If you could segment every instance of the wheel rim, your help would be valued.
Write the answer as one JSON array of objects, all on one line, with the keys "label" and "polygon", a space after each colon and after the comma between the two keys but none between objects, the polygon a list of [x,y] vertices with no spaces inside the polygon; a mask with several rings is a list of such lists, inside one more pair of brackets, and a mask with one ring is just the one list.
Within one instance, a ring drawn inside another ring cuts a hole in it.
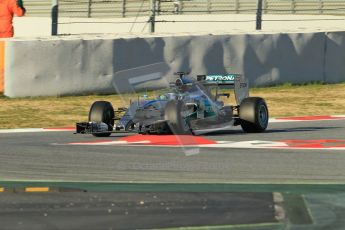
[{"label": "wheel rim", "polygon": [[[169,112],[171,113],[167,113],[171,116],[166,116],[168,114],[165,114],[165,118],[165,119],[170,120],[170,127],[173,134],[182,134],[187,133],[190,129],[188,122],[188,117],[187,119],[188,112],[187,114],[186,108],[184,104],[179,104],[183,102],[177,102],[176,101],[174,106],[171,105],[169,108],[170,108]],[[177,112],[176,110],[177,108]]]},{"label": "wheel rim", "polygon": [[259,111],[259,118],[258,116],[259,120],[260,126],[264,128],[267,126],[268,120],[268,115],[266,106],[263,103],[261,106],[260,104]]},{"label": "wheel rim", "polygon": [[137,126],[133,121],[129,121],[131,122],[128,122],[125,128],[125,131],[133,131],[137,129]]},{"label": "wheel rim", "polygon": [[186,119],[187,118],[182,118],[182,127],[184,131],[188,131],[190,128]]},{"label": "wheel rim", "polygon": [[183,109],[180,114],[180,116],[182,128],[185,131],[189,131],[190,129],[187,119],[188,113],[186,109],[186,107],[184,104]]}]

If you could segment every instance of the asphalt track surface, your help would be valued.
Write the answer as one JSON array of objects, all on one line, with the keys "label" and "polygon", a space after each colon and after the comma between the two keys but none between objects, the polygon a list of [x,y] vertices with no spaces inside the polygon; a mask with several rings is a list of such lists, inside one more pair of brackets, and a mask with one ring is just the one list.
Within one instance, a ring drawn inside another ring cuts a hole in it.
[{"label": "asphalt track surface", "polygon": [[[129,146],[68,145],[72,142],[87,142],[100,140],[88,135],[75,135],[71,132],[38,132],[36,133],[0,133],[0,178],[4,181],[20,180],[49,181],[76,181],[141,182],[225,183],[343,183],[345,179],[345,150],[319,149],[289,149],[267,148],[256,149],[246,148],[198,148],[199,154],[187,155],[184,147]],[[209,140],[237,142],[259,140],[264,141],[287,140],[337,140],[345,143],[345,120],[335,120],[331,121],[315,121],[276,123],[271,123],[266,133],[256,134],[245,134],[239,128],[228,132],[204,136]],[[125,135],[118,134],[101,140],[112,141],[117,140]]]},{"label": "asphalt track surface", "polygon": [[37,193],[33,194],[21,193],[8,193],[0,194],[0,204],[1,224],[0,229],[118,229],[145,229],[172,228],[182,226],[221,226],[256,225],[260,224],[271,225],[278,224],[275,215],[274,205],[271,193],[260,193],[256,194],[250,193],[165,193],[137,193],[119,192],[115,193],[93,192],[80,193],[76,192],[65,192],[53,193]]}]

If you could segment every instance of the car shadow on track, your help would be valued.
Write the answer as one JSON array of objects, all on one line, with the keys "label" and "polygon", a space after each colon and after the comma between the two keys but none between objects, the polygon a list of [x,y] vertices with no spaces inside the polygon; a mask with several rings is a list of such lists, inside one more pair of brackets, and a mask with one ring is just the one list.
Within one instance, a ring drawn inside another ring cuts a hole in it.
[{"label": "car shadow on track", "polygon": [[[293,128],[275,129],[268,129],[262,133],[270,134],[268,133],[284,133],[305,132],[311,132],[323,130],[337,129],[341,129],[344,127],[297,127]],[[241,135],[248,135],[248,133],[246,133],[241,129],[233,129],[231,130],[221,130],[209,132],[204,132],[200,133],[196,132],[195,135],[200,136],[216,136],[232,134]],[[112,133],[112,135],[108,137],[103,137],[104,139],[117,137],[118,138],[130,136],[135,135],[137,135],[137,133]]]},{"label": "car shadow on track", "polygon": [[[274,129],[268,129],[262,133],[285,133],[304,132],[313,132],[323,130],[337,129],[341,129],[344,127],[297,127],[295,128]],[[230,134],[244,135],[248,134],[241,130],[223,130],[221,131],[217,131],[204,134],[202,135],[207,136],[214,136]]]}]

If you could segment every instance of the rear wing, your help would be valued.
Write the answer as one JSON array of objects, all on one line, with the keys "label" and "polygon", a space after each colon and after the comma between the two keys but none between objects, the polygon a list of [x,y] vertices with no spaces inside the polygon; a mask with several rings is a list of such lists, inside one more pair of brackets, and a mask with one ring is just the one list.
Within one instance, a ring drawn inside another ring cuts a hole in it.
[{"label": "rear wing", "polygon": [[247,81],[242,74],[227,74],[225,75],[198,75],[197,77],[197,81],[206,86],[212,85],[223,86],[229,86],[234,89],[235,96],[237,104],[241,103],[243,99],[249,96],[249,86]]},{"label": "rear wing", "polygon": [[201,82],[203,84],[207,85],[211,84],[224,85],[233,85],[235,84],[235,80],[237,76],[241,76],[238,74],[228,74],[226,75],[198,75],[197,77],[197,81]]}]

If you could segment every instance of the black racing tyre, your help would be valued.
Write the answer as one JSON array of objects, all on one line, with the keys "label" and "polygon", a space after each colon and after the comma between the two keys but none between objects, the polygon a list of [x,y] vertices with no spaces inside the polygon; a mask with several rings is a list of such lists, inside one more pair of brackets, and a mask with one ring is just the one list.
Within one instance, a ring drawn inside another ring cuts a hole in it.
[{"label": "black racing tyre", "polygon": [[[92,104],[92,105],[89,112],[89,121],[98,122],[102,122],[108,125],[108,131],[112,131],[114,126],[114,111],[113,107],[111,103],[106,101],[97,101]],[[98,137],[107,137],[111,135],[111,133],[96,133],[92,135]]]},{"label": "black racing tyre", "polygon": [[248,97],[243,100],[240,105],[239,110],[240,124],[243,130],[248,133],[259,133],[265,131],[268,125],[269,115],[268,108],[266,103],[264,99],[259,97]]},{"label": "black racing tyre", "polygon": [[184,118],[184,114],[183,116],[184,111],[186,111],[185,104],[180,100],[170,100],[172,101],[168,101],[165,107],[165,112],[164,116],[165,120],[168,120],[168,124],[170,129],[173,134],[181,135],[185,135],[192,134],[189,124]]}]

